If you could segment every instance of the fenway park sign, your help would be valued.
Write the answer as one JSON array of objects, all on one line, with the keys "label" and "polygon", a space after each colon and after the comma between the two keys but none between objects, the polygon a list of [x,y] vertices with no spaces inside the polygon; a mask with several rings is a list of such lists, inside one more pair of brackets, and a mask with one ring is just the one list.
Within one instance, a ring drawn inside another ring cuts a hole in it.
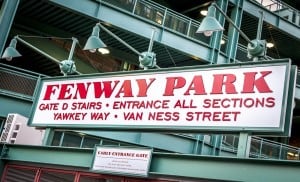
[{"label": "fenway park sign", "polygon": [[29,123],[32,126],[67,128],[127,130],[186,131],[200,132],[207,131],[219,131],[234,132],[241,131],[282,132],[284,125],[286,112],[290,67],[290,61],[278,61],[276,62],[267,62],[203,66],[130,72],[123,72],[104,74],[84,75],[68,77],[42,78],[40,83]]}]

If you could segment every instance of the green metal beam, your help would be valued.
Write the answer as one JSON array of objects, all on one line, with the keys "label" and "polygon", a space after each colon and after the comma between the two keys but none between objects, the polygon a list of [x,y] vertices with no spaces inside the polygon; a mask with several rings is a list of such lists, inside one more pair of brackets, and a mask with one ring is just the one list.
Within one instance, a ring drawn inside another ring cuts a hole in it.
[{"label": "green metal beam", "polygon": [[[246,159],[192,155],[188,155],[165,153],[161,153],[153,152],[149,174],[150,177],[163,177],[184,179],[188,178],[216,180],[233,181],[250,181],[255,182],[268,181],[277,182],[287,181],[291,182],[299,180],[300,161],[294,161],[267,160],[257,159]],[[92,164],[93,156],[93,149],[66,148],[43,146],[14,145],[8,144],[3,146],[3,148],[1,157],[2,161],[11,162],[15,161],[22,162],[39,163],[49,165],[60,165],[64,166],[85,168],[89,169]]]},{"label": "green metal beam", "polygon": [[[228,59],[227,62],[230,63],[235,62],[235,59],[238,46],[239,32],[232,24],[229,24],[228,37],[229,37],[227,45],[226,54],[228,55]],[[235,5],[231,13],[231,19],[237,27],[239,27],[241,26],[242,14],[243,13],[242,4],[240,4],[244,1],[240,1],[240,3]]]},{"label": "green metal beam", "polygon": [[9,96],[6,95],[9,93],[6,93],[1,90],[0,93],[0,116],[5,117],[7,117],[7,114],[12,113],[18,113],[28,117],[28,116],[31,110],[32,102],[33,101],[18,99],[20,98]]},{"label": "green metal beam", "polygon": [[[131,13],[118,10],[117,8],[112,8],[103,3],[101,5],[100,2],[88,0],[81,0],[80,3],[73,3],[72,1],[58,0],[50,0],[48,1],[56,5],[77,13],[90,17],[91,19],[100,20],[121,28],[126,30],[132,33],[136,33],[146,38],[150,38],[154,26],[156,29],[156,35],[153,41],[161,43],[185,53],[191,55],[195,56],[203,60],[209,60],[209,52],[210,50],[208,45],[202,44],[198,42],[192,41],[184,35],[178,34],[168,30],[165,27],[159,26],[143,19]],[[220,55],[220,59],[225,60],[224,56]]]},{"label": "green metal beam", "polygon": [[[220,146],[213,146],[213,144],[204,143],[201,149],[198,149],[198,145],[203,143],[204,141],[198,139],[193,137],[176,134],[158,133],[147,133],[133,132],[111,131],[81,131],[79,132],[103,138],[106,138],[119,141],[143,146],[147,146],[162,150],[175,152],[178,153],[210,155],[217,155]],[[227,152],[227,154],[232,156],[236,154]],[[219,144],[220,145],[222,141],[218,140]]]},{"label": "green metal beam", "polygon": [[60,165],[78,167],[83,167],[87,168],[91,166],[93,151],[93,149],[66,148],[49,147],[41,146],[18,145],[4,145],[1,155],[1,159],[4,160],[15,161],[30,162],[46,164]]},{"label": "green metal beam", "polygon": [[0,10],[0,28],[1,26],[0,33],[0,55],[2,55],[2,51],[4,50],[5,44],[7,38],[16,12],[18,7],[19,3],[20,0],[4,0],[4,1]]},{"label": "green metal beam", "polygon": [[[218,31],[214,33],[211,39],[210,44],[212,48],[212,49],[210,52],[210,59],[212,63],[217,64],[225,63],[226,62],[221,62],[221,60],[219,60],[220,53],[221,43],[223,32],[224,31]],[[227,12],[228,0],[220,0],[216,2],[220,8],[223,12]],[[222,14],[217,11],[217,16],[218,20],[223,27],[224,27],[225,21],[224,15],[223,17]]]},{"label": "green metal beam", "polygon": [[151,174],[170,174],[168,175],[176,174],[176,176],[187,176],[196,178],[211,179],[219,180],[238,181],[250,181],[255,182],[268,181],[277,182],[288,181],[290,182],[299,180],[300,161],[286,161],[266,160],[250,159],[228,158],[206,156],[202,156],[162,154],[155,153],[152,158]]}]

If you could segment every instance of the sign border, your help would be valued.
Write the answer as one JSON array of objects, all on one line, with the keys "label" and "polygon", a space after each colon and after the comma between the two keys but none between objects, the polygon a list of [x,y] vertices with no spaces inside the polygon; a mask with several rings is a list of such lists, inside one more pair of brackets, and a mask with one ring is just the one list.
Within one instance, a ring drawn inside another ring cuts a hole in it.
[{"label": "sign border", "polygon": [[[285,124],[286,117],[290,118],[288,117],[284,109],[281,110],[280,126],[276,128],[274,127],[240,127],[206,126],[193,127],[187,126],[172,126],[168,127],[164,126],[158,126],[132,125],[128,126],[120,125],[85,125],[86,126],[75,124],[36,124],[32,122],[35,111],[37,107],[37,102],[34,102],[30,115],[28,123],[29,126],[38,127],[47,127],[51,128],[72,129],[89,130],[91,129],[117,131],[140,131],[179,132],[188,132],[193,133],[197,132],[206,133],[233,133],[246,132],[251,133],[257,135],[279,135],[285,133],[290,133],[284,131],[289,128],[285,125],[291,125],[286,123]],[[183,72],[191,70],[203,69],[210,70],[215,70],[227,68],[237,69],[240,68],[250,68],[259,66],[262,67],[282,65],[285,65],[286,67],[284,86],[284,91],[282,99],[282,108],[289,108],[288,107],[288,98],[289,92],[295,91],[287,90],[290,88],[289,84],[290,80],[291,68],[291,59],[280,59],[278,60],[265,61],[255,62],[244,62],[232,64],[223,64],[205,65],[193,66],[179,67],[158,69],[142,70],[123,72],[114,72],[102,73],[79,75],[74,75],[66,77],[62,76],[56,77],[43,77],[38,81],[39,85],[37,85],[36,91],[34,96],[35,100],[39,100],[42,88],[44,82],[50,81],[56,81],[69,79],[71,80],[80,78],[80,79],[100,77],[105,77],[137,75],[143,75],[151,73],[160,74],[158,73],[175,72],[181,71]]]}]

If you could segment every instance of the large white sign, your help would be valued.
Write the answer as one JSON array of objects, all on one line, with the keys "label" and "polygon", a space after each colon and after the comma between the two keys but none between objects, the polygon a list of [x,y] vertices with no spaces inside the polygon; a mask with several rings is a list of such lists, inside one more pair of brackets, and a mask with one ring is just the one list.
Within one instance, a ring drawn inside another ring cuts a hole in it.
[{"label": "large white sign", "polygon": [[96,147],[94,159],[92,166],[92,170],[110,173],[128,174],[142,176],[147,176],[148,174],[152,150],[148,149],[136,149],[126,148],[104,147]]},{"label": "large white sign", "polygon": [[158,70],[156,71],[97,75],[56,78],[46,78],[41,80],[39,95],[36,99],[30,123],[34,126],[44,126],[86,128],[112,128],[116,129],[124,127],[139,129],[185,130],[213,130],[222,128],[226,130],[250,130],[275,129],[282,128],[285,112],[281,111],[286,107],[286,80],[289,74],[289,66],[285,63],[271,64],[262,63],[255,65],[241,65],[207,67],[200,67],[192,69]]}]

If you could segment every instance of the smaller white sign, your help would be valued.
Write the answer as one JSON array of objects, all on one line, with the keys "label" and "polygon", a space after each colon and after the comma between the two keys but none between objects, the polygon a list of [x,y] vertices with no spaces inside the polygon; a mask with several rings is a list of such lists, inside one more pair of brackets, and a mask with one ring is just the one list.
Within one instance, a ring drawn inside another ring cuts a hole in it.
[{"label": "smaller white sign", "polygon": [[147,176],[148,174],[152,151],[151,149],[140,149],[124,148],[108,147],[104,147],[100,146],[96,148],[95,154],[94,161],[92,165],[92,170],[106,172],[104,173],[109,173],[128,174],[138,176]]}]

